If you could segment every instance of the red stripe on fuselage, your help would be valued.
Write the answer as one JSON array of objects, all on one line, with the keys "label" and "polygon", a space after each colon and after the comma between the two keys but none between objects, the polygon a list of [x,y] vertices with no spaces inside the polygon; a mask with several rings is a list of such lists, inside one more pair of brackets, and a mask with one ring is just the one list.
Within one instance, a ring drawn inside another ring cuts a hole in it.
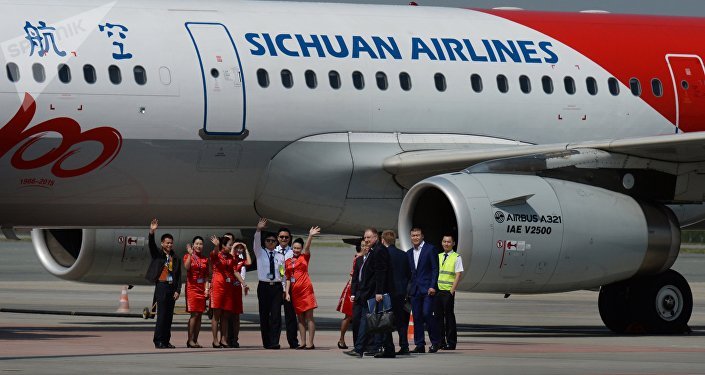
[{"label": "red stripe on fuselage", "polygon": [[[642,99],[672,123],[676,124],[676,98],[671,74],[666,59],[666,54],[684,54],[705,57],[705,18],[626,15],[488,10],[478,10],[521,24],[551,37],[574,49],[605,69],[628,87],[630,78],[638,78],[642,87]],[[700,97],[704,82],[690,82],[690,91],[680,93],[681,109],[681,118],[686,110],[690,119],[696,118],[700,121],[680,122],[680,128],[684,131],[694,131],[705,130],[705,105],[691,105],[683,109],[693,100],[701,100],[705,103],[705,96]],[[651,88],[652,78],[658,78],[663,83],[664,93],[662,97],[654,97]],[[692,97],[684,99],[684,94]]]}]

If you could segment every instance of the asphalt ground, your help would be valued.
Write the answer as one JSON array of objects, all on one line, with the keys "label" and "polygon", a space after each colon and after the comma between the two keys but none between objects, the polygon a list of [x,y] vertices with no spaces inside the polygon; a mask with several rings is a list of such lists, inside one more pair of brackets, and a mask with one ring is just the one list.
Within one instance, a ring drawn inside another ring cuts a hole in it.
[{"label": "asphalt ground", "polygon": [[[114,313],[118,307],[121,285],[93,285],[59,280],[45,272],[40,265],[28,241],[0,241],[0,368],[0,372],[37,374],[128,373],[164,374],[238,373],[337,374],[343,373],[484,374],[705,374],[705,254],[682,254],[674,267],[690,281],[695,303],[690,325],[694,332],[687,335],[614,335],[603,326],[598,313],[596,292],[588,291],[532,296],[514,295],[506,299],[499,295],[457,293],[456,314],[459,325],[459,350],[401,357],[394,359],[354,358],[343,355],[336,345],[341,314],[334,310],[354,254],[350,247],[314,246],[311,273],[319,307],[315,312],[317,327],[314,351],[283,350],[275,351],[262,349],[257,318],[257,299],[255,293],[245,297],[240,349],[189,349],[185,347],[187,314],[177,314],[174,319],[172,342],[178,347],[172,350],[155,350],[151,342],[154,321],[136,317],[152,302],[152,287],[137,286],[129,292],[130,313],[135,317],[99,316]],[[204,319],[200,342],[205,345],[211,341],[209,320]],[[183,299],[177,303],[177,312],[183,312]],[[352,339],[349,331],[345,340],[350,346]],[[247,274],[251,284],[256,275]],[[55,314],[38,314],[42,310]],[[281,343],[287,343],[283,333]]]}]

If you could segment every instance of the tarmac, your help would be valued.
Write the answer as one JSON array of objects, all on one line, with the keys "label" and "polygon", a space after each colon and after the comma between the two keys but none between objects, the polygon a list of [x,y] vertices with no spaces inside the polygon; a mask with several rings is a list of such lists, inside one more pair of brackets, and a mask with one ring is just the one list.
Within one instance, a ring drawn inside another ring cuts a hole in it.
[{"label": "tarmac", "polygon": [[[406,374],[705,374],[705,254],[682,254],[674,267],[688,279],[693,292],[695,306],[690,322],[692,333],[684,335],[615,335],[603,326],[598,313],[596,291],[583,291],[546,295],[513,295],[509,297],[459,292],[456,299],[456,314],[459,325],[458,350],[385,359],[347,357],[337,346],[341,314],[334,310],[346,280],[353,253],[351,247],[314,246],[310,271],[317,297],[315,351],[289,350],[284,332],[281,337],[282,349],[277,351],[262,349],[257,316],[257,299],[254,293],[245,297],[239,349],[185,348],[187,315],[183,314],[183,300],[178,301],[172,336],[176,349],[156,350],[151,342],[155,320],[141,319],[142,309],[151,303],[152,286],[137,286],[129,292],[130,314],[115,316],[122,286],[84,284],[56,279],[41,268],[29,241],[0,241],[0,359],[0,372],[37,374],[128,373],[163,374],[277,373],[298,374],[396,373]],[[199,341],[204,346],[211,345],[210,322],[205,317]],[[348,331],[345,342],[352,345],[352,336]],[[246,276],[253,285],[254,272]]]}]

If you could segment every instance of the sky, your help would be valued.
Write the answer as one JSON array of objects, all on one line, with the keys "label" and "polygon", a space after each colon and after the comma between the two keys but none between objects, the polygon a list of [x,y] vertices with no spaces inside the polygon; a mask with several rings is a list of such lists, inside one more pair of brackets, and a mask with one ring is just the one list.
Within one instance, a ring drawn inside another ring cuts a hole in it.
[{"label": "sky", "polygon": [[[504,6],[518,7],[529,10],[569,11],[592,10],[604,10],[616,13],[623,13],[705,17],[705,0],[570,0],[433,0],[415,0],[421,6],[440,6],[470,8],[490,8]],[[379,1],[367,0],[327,0],[322,2],[355,3],[384,4],[394,4],[403,5],[408,4],[409,0],[383,0]]]}]

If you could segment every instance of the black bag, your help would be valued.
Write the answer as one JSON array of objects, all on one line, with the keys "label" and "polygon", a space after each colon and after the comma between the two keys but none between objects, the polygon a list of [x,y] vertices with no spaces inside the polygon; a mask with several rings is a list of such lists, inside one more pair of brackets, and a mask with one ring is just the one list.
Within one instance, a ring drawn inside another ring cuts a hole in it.
[{"label": "black bag", "polygon": [[370,334],[385,333],[396,331],[395,317],[391,305],[391,299],[388,294],[384,294],[382,302],[376,302],[374,298],[368,300],[368,308],[370,312],[366,314],[366,332]]}]

